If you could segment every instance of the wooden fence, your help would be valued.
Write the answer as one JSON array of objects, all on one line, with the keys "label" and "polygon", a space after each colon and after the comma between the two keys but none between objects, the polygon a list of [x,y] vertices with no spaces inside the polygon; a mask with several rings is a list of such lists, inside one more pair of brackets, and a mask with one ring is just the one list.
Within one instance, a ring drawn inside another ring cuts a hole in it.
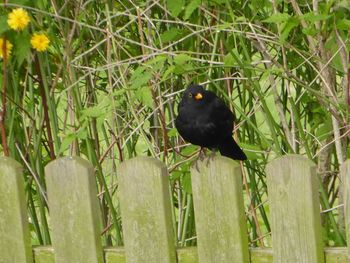
[{"label": "wooden fence", "polygon": [[[265,262],[284,263],[343,263],[350,262],[350,248],[324,248],[321,236],[320,209],[318,193],[319,183],[313,163],[303,157],[296,155],[287,155],[272,161],[267,168],[267,184],[269,192],[270,216],[272,232],[272,248],[248,248],[247,229],[243,201],[242,182],[239,164],[224,157],[217,157],[206,166],[206,160],[200,166],[200,171],[192,169],[192,184],[198,247],[175,248],[174,231],[171,213],[169,184],[166,166],[159,161],[148,157],[140,157],[126,161],[119,167],[118,175],[119,185],[119,196],[123,226],[124,248],[112,247],[103,248],[101,244],[101,221],[93,168],[89,162],[77,157],[65,157],[52,162],[45,168],[50,214],[50,223],[52,234],[52,247],[31,247],[23,177],[21,166],[10,158],[0,157],[0,263],[103,263],[142,263],[192,263],[196,262],[205,263],[261,263]],[[345,216],[347,231],[347,239],[350,240],[350,163],[348,160],[341,168],[341,173],[345,198]]]}]

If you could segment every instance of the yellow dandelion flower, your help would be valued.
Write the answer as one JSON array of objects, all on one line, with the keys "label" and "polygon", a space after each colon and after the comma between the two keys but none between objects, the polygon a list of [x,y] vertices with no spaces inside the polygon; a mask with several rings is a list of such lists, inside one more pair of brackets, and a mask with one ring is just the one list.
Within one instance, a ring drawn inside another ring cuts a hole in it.
[{"label": "yellow dandelion flower", "polygon": [[44,34],[40,33],[34,33],[34,35],[32,36],[30,41],[33,48],[38,51],[41,52],[47,50],[48,47],[50,42],[49,38]]},{"label": "yellow dandelion flower", "polygon": [[16,8],[18,9],[14,9],[8,16],[7,22],[10,28],[14,29],[19,31],[24,29],[28,24],[30,21],[30,19],[28,13],[22,8]]},{"label": "yellow dandelion flower", "polygon": [[[10,56],[13,45],[7,40],[6,41],[6,57],[8,58]],[[0,58],[3,58],[4,56],[3,50],[4,40],[3,38],[0,38]]]}]

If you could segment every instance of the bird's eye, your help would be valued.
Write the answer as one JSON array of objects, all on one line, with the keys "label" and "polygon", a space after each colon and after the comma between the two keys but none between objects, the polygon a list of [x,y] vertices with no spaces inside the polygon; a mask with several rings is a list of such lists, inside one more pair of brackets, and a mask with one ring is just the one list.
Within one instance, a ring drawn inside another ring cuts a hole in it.
[{"label": "bird's eye", "polygon": [[192,92],[191,94],[190,92],[188,95],[189,98],[192,98],[193,96]]}]

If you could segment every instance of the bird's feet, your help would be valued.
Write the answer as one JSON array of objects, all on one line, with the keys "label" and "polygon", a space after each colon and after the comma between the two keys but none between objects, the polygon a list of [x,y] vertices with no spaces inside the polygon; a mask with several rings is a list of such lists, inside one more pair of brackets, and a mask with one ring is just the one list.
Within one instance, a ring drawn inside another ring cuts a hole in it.
[{"label": "bird's feet", "polygon": [[216,151],[212,151],[208,156],[206,156],[205,151],[205,149],[201,147],[199,152],[197,160],[194,161],[193,165],[199,173],[199,164],[198,166],[199,161],[204,161],[206,158],[206,166],[208,166],[210,162],[214,159],[216,155]]},{"label": "bird's feet", "polygon": [[205,153],[205,149],[202,147],[201,147],[198,154],[198,158],[193,162],[193,165],[197,171],[197,172],[201,172],[199,170],[199,164],[198,166],[199,161],[203,161],[204,160],[206,156]]},{"label": "bird's feet", "polygon": [[205,154],[205,150],[202,146],[199,151],[198,158],[198,160],[203,161],[204,160],[206,156]]},{"label": "bird's feet", "polygon": [[212,150],[207,159],[206,163],[207,167],[211,161],[213,161],[216,155],[216,151],[214,150]]}]

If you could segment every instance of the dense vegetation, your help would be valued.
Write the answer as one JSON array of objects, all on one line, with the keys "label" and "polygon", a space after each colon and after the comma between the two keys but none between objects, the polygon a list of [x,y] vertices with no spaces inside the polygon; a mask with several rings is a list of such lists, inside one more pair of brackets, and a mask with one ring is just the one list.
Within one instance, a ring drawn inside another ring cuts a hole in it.
[{"label": "dense vegetation", "polygon": [[[270,245],[267,194],[265,182],[265,165],[277,156],[292,153],[303,154],[316,163],[321,181],[320,194],[323,212],[324,238],[327,245],[344,245],[344,224],[342,220],[342,200],[338,176],[339,166],[347,159],[349,134],[350,74],[349,66],[350,6],[348,0],[314,1],[255,0],[251,1],[223,0],[99,1],[27,0],[5,1],[0,5],[1,65],[0,85],[1,89],[0,128],[2,153],[18,160],[25,168],[26,189],[33,241],[38,244],[50,244],[49,219],[45,193],[44,166],[52,160],[62,155],[78,155],[91,161],[95,165],[104,224],[103,236],[106,244],[122,244],[121,225],[117,196],[118,183],[116,169],[121,161],[140,155],[152,156],[163,160],[169,167],[179,247],[196,243],[189,170],[190,164],[197,157],[198,148],[184,143],[174,128],[174,120],[181,91],[191,82],[202,83],[226,100],[236,115],[235,135],[250,159],[242,165],[250,241],[252,246]],[[29,14],[30,22],[15,30],[8,21],[9,13],[21,7]],[[33,42],[34,33],[50,40],[47,48],[40,38]]]}]

